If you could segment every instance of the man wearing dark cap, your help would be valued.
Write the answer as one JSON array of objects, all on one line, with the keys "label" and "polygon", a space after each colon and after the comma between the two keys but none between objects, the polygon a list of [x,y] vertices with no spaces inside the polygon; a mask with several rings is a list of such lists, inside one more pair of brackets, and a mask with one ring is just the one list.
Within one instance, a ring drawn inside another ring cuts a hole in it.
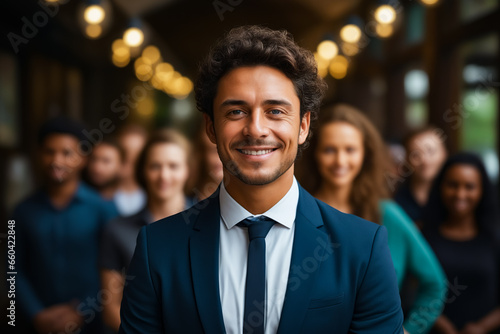
[{"label": "man wearing dark cap", "polygon": [[17,288],[16,303],[38,333],[73,333],[82,329],[81,333],[99,333],[102,327],[99,313],[104,296],[99,291],[99,279],[97,267],[99,235],[105,223],[114,217],[112,207],[105,204],[98,194],[93,191],[80,181],[80,174],[86,163],[86,152],[82,152],[82,143],[85,139],[82,125],[66,117],[59,117],[44,123],[39,134],[39,166],[44,177],[44,183],[41,189],[18,205],[14,212],[14,218],[16,222],[16,250]]}]

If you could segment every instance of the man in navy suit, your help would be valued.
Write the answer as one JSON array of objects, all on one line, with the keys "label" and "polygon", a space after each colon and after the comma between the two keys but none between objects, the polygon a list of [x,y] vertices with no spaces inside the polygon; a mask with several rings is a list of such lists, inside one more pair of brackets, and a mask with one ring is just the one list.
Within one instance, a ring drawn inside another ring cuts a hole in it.
[{"label": "man in navy suit", "polygon": [[233,29],[215,45],[202,65],[195,90],[198,108],[205,114],[207,136],[216,144],[224,169],[224,179],[216,193],[188,210],[145,227],[140,231],[134,256],[127,275],[131,278],[124,291],[121,312],[121,333],[378,333],[382,334],[403,333],[403,320],[395,273],[387,244],[387,233],[385,228],[351,215],[344,214],[315,199],[298,185],[294,177],[294,163],[310,132],[310,121],[317,115],[326,85],[318,75],[313,55],[296,44],[288,33],[255,26],[247,26]]}]

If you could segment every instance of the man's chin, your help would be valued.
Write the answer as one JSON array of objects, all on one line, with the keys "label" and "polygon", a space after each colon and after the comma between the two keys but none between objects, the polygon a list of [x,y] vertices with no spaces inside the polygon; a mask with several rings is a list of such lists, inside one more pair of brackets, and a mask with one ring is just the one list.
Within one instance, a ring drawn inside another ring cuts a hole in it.
[{"label": "man's chin", "polygon": [[238,173],[234,176],[244,183],[244,184],[256,186],[262,186],[270,184],[274,182],[278,179],[283,175],[283,171],[275,171],[277,172],[265,174],[261,173],[260,173],[256,175],[255,173],[249,174],[251,173]]},{"label": "man's chin", "polygon": [[243,183],[249,185],[258,186],[262,186],[270,184],[276,181],[284,174],[293,166],[294,160],[283,163],[279,169],[273,169],[268,167],[264,167],[263,164],[259,164],[256,166],[251,166],[251,168],[240,168],[239,164],[233,163],[225,163],[224,166],[228,173],[239,180]]}]

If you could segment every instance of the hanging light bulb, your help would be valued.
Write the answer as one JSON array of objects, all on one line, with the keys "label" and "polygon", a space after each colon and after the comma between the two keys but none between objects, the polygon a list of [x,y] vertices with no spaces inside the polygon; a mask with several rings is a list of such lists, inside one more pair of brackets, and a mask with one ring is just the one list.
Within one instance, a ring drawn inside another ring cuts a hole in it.
[{"label": "hanging light bulb", "polygon": [[81,0],[77,8],[77,21],[80,28],[85,36],[90,39],[94,39],[101,38],[108,30],[112,21],[112,7],[109,0]]},{"label": "hanging light bulb", "polygon": [[139,19],[135,18],[134,18],[130,20],[129,28],[124,32],[123,37],[123,39],[126,44],[130,47],[137,47],[141,45],[143,43],[144,39],[144,34],[142,30],[142,25]]},{"label": "hanging light bulb", "polygon": [[336,43],[331,40],[324,40],[318,45],[317,50],[318,53],[320,57],[326,60],[330,60],[334,58],[338,53],[338,47]]},{"label": "hanging light bulb", "polygon": [[159,50],[156,46],[152,45],[150,45],[143,49],[142,56],[143,58],[148,60],[151,64],[155,64],[156,63],[161,59],[161,55]]},{"label": "hanging light bulb", "polygon": [[123,39],[128,46],[132,47],[136,47],[141,45],[144,39],[143,31],[138,28],[132,27],[126,30],[123,36]]},{"label": "hanging light bulb", "polygon": [[379,6],[375,11],[374,15],[377,22],[383,24],[390,24],[394,22],[396,18],[396,13],[395,9],[391,6],[387,4]]},{"label": "hanging light bulb", "polygon": [[341,79],[345,77],[347,73],[348,65],[348,61],[345,57],[341,55],[337,55],[337,56],[333,58],[331,62],[329,67],[329,71],[330,75],[336,79]]},{"label": "hanging light bulb", "polygon": [[436,5],[439,1],[440,0],[420,0],[421,3],[425,5],[430,6]]},{"label": "hanging light bulb", "polygon": [[101,4],[99,0],[88,0],[87,2],[88,4],[84,11],[84,18],[87,23],[92,25],[99,24],[105,19],[106,13],[106,12],[104,8]]},{"label": "hanging light bulb", "polygon": [[361,36],[361,31],[359,27],[353,24],[348,24],[343,27],[340,32],[340,35],[343,41],[350,43],[356,43],[360,40]]},{"label": "hanging light bulb", "polygon": [[349,43],[358,43],[362,36],[361,28],[363,25],[363,21],[358,16],[352,15],[347,20],[346,25],[344,25],[340,31],[340,36],[343,41]]}]

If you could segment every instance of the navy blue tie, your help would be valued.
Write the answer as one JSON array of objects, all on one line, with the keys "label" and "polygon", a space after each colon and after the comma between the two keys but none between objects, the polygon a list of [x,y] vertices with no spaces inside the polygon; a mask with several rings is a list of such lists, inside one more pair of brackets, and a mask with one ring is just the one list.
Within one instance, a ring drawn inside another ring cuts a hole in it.
[{"label": "navy blue tie", "polygon": [[265,216],[259,216],[257,217],[249,217],[238,224],[238,226],[246,226],[248,229],[249,240],[250,240],[248,252],[247,272],[245,294],[245,302],[243,324],[243,333],[264,334],[265,304],[265,291],[266,269],[266,247],[265,238],[275,221]]}]

